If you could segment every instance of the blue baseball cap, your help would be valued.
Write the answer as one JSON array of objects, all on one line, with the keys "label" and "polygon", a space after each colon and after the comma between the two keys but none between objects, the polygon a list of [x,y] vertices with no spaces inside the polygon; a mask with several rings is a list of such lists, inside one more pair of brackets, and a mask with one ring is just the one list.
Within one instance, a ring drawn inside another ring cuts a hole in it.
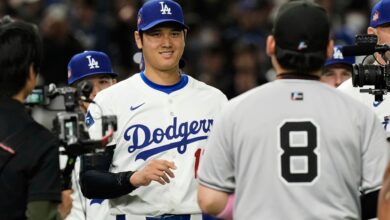
[{"label": "blue baseball cap", "polygon": [[140,32],[148,30],[153,27],[159,24],[167,22],[173,22],[181,25],[184,29],[188,29],[188,26],[184,22],[184,18],[182,9],[180,5],[174,1],[170,0],[150,0],[144,4],[141,8],[138,13],[137,30]]},{"label": "blue baseball cap", "polygon": [[110,59],[105,53],[97,51],[85,51],[74,55],[71,59],[68,64],[68,86],[79,80],[89,76],[96,75],[103,75],[101,74],[111,75],[112,77],[116,77],[119,75],[113,71]]},{"label": "blue baseball cap", "polygon": [[385,24],[390,23],[390,0],[384,0],[380,1],[372,8],[370,20],[370,27],[376,28],[377,27]]},{"label": "blue baseball cap", "polygon": [[342,46],[338,45],[337,44],[334,48],[332,58],[328,59],[325,63],[324,65],[325,67],[336,64],[344,64],[352,66],[355,62],[355,57],[353,56],[346,56],[344,57],[342,53]]}]

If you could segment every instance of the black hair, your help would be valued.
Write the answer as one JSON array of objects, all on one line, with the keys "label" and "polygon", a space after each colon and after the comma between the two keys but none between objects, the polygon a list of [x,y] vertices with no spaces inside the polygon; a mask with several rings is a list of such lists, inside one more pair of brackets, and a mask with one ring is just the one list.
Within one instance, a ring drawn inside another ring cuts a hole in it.
[{"label": "black hair", "polygon": [[21,21],[12,20],[9,16],[4,16],[0,21],[0,96],[7,97],[12,97],[21,91],[24,87],[29,76],[29,68],[31,64],[36,74],[38,74],[41,66],[43,50],[42,47],[42,41],[39,35],[37,27],[32,24]]},{"label": "black hair", "polygon": [[305,52],[303,53],[285,49],[279,48],[281,47],[276,46],[275,54],[276,58],[279,63],[284,69],[298,71],[298,72],[307,73],[313,72],[321,69],[323,66],[327,58],[326,50],[314,52]]}]

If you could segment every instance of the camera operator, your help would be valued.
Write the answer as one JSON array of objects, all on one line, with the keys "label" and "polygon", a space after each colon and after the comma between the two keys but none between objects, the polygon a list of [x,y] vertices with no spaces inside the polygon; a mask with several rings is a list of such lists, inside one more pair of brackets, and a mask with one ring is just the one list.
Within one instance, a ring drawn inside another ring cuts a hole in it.
[{"label": "camera operator", "polygon": [[[383,101],[375,101],[373,95],[366,93],[361,93],[359,88],[353,87],[352,79],[349,79],[337,88],[372,108],[376,113],[380,120],[381,120],[388,137],[390,137],[390,126],[388,126],[389,121],[390,109],[390,95],[385,95]],[[390,10],[390,0],[383,0],[379,2],[372,8],[370,20],[370,25],[367,30],[367,33],[375,35],[378,37],[378,44],[385,44],[390,45],[390,18],[389,14]],[[375,60],[374,64],[378,65],[379,64],[384,66],[385,62],[380,55],[376,52],[375,59],[379,62],[378,64]],[[362,88],[373,88],[370,86],[365,86]]]},{"label": "camera operator", "polygon": [[[383,95],[383,101],[375,101],[373,95],[366,93],[361,93],[359,88],[353,87],[352,79],[346,81],[337,88],[372,108],[381,121],[386,132],[388,141],[390,137],[390,126],[388,126],[390,113],[390,95]],[[370,20],[370,25],[367,30],[367,34],[372,34],[377,36],[378,40],[377,44],[380,45],[385,44],[390,45],[390,0],[381,0],[372,8]],[[376,211],[377,200],[377,194],[372,197],[362,198],[362,207],[368,205],[369,209],[363,210],[363,217],[369,218],[373,216],[372,210]],[[387,193],[382,190],[389,190],[389,184],[389,180],[385,180],[381,192],[380,200],[383,204],[385,200],[383,197]],[[386,61],[377,53],[375,53],[375,60],[374,65],[385,65]],[[390,211],[383,210],[385,206],[384,203],[381,207],[382,211],[379,210],[378,214],[383,216],[383,213]],[[371,86],[364,86],[363,89],[372,88]],[[390,219],[390,212],[388,217],[387,219]]]},{"label": "camera operator", "polygon": [[[85,52],[74,55],[68,63],[68,85],[85,91],[85,95],[89,100],[93,100],[97,93],[106,88],[107,88],[116,83],[117,74],[113,71],[109,57],[105,53],[97,51],[85,51]],[[76,160],[75,169],[72,174],[72,198],[73,200],[71,210],[64,209],[63,212],[65,214],[69,213],[66,219],[72,220],[101,219],[107,220],[115,218],[109,215],[108,201],[99,199],[87,199],[82,194],[79,183],[79,175],[80,167],[79,160]],[[90,102],[79,101],[81,110],[85,113]],[[87,80],[90,84],[91,88],[85,88]]]},{"label": "camera operator", "polygon": [[57,219],[57,205],[61,200],[61,190],[58,151],[58,141],[49,131],[34,121],[27,113],[23,104],[25,99],[35,86],[42,59],[42,43],[36,27],[29,23],[21,21],[15,21],[7,16],[0,20],[0,123],[0,219],[15,220],[25,219],[38,220]]}]

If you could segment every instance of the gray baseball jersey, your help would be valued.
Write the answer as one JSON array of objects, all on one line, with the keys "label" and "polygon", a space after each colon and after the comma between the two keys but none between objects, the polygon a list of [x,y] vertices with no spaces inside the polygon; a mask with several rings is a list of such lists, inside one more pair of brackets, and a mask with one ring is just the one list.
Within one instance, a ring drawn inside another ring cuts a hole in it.
[{"label": "gray baseball jersey", "polygon": [[380,123],[374,113],[368,108],[329,86],[317,81],[290,79],[284,79],[268,83],[232,100],[223,111],[221,116],[216,121],[200,165],[199,176],[200,183],[208,187],[227,192],[235,192],[235,199],[234,219],[256,220],[261,219],[360,219],[360,191],[366,193],[380,188],[384,171],[388,160],[388,144],[385,139],[385,135]]},{"label": "gray baseball jersey", "polygon": [[92,138],[99,138],[101,134],[101,115],[116,115],[118,119],[118,129],[115,133],[113,141],[116,145],[113,157],[111,172],[118,172],[141,169],[150,159],[161,159],[173,161],[177,168],[174,172],[175,176],[169,184],[161,185],[154,181],[148,186],[138,188],[128,195],[110,200],[112,214],[126,214],[150,216],[155,216],[165,214],[201,214],[200,208],[197,203],[196,191],[197,187],[197,170],[202,149],[204,148],[215,117],[227,101],[226,96],[218,90],[183,73],[181,82],[171,88],[157,85],[147,79],[145,74],[137,74],[98,93],[94,101],[101,106],[90,105],[86,119],[89,126],[89,132]]}]

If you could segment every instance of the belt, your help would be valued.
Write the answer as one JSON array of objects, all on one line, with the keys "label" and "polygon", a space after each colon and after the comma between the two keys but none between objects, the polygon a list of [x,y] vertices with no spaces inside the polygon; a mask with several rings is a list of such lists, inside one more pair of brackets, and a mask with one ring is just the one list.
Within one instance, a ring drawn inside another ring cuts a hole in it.
[{"label": "belt", "polygon": [[[153,217],[144,217],[145,220],[192,220],[191,218],[191,214],[166,214],[162,215]],[[202,214],[201,217],[202,220],[216,220],[218,219],[214,217],[206,214]],[[126,216],[122,214],[123,215],[118,215],[116,216],[116,220],[132,220],[130,219],[126,219]],[[139,217],[141,217],[140,215]],[[197,217],[196,219],[198,219]]]},{"label": "belt", "polygon": [[191,219],[191,215],[187,214],[180,215],[170,214],[164,214],[164,215],[153,217],[146,217],[146,220],[189,220]]}]

